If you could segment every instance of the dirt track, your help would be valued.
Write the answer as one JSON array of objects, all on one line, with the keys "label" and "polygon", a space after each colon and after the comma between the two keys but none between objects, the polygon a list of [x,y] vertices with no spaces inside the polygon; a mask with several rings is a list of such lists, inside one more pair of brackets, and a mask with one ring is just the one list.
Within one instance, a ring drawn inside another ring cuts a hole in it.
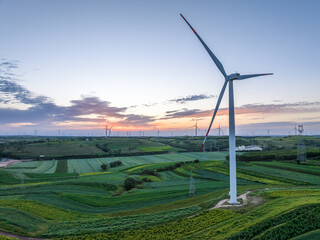
[{"label": "dirt track", "polygon": [[19,160],[9,159],[9,160],[2,162],[0,162],[0,167],[4,167],[5,168],[9,166],[18,162],[21,162],[21,160]]},{"label": "dirt track", "polygon": [[241,199],[244,201],[240,204],[229,204],[223,205],[230,199],[224,199],[220,201],[216,204],[217,205],[208,210],[216,209],[214,208],[229,207],[240,207],[246,205],[247,205],[248,201],[247,199],[247,195],[252,192],[256,190],[250,190],[252,191],[248,191],[237,197],[237,199]]},{"label": "dirt track", "polygon": [[45,240],[40,238],[24,237],[15,235],[7,233],[1,232],[0,231],[0,235],[14,238],[24,240]]}]

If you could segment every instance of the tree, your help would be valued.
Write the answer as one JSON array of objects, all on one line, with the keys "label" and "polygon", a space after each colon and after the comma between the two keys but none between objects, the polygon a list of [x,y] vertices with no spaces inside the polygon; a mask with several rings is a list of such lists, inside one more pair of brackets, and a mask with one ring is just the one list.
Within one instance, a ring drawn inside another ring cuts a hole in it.
[{"label": "tree", "polygon": [[136,183],[135,179],[131,178],[133,177],[130,177],[126,178],[124,182],[124,187],[126,191],[127,189],[127,191],[133,188],[133,186],[134,188]]},{"label": "tree", "polygon": [[118,160],[116,161],[110,162],[110,164],[109,164],[111,168],[115,167],[120,166],[122,165],[122,161]]},{"label": "tree", "polygon": [[101,167],[103,171],[107,170],[107,164],[103,163],[101,166]]}]

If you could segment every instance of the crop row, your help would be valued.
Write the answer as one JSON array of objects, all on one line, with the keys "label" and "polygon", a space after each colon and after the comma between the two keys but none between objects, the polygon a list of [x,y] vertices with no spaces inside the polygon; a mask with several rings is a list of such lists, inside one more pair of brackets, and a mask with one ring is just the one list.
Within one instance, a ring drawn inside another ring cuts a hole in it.
[{"label": "crop row", "polygon": [[[159,224],[164,222],[176,220],[181,218],[192,214],[200,210],[200,207],[196,206],[192,206],[190,207],[177,209],[170,211],[166,211],[158,213],[150,214],[146,214],[133,216],[117,217],[95,220],[81,221],[77,221],[61,222],[50,227],[45,234],[46,237],[59,236],[74,235],[78,234],[82,235],[86,234],[104,232],[109,232],[139,228],[152,225]],[[86,239],[85,237],[80,239]]]},{"label": "crop row", "polygon": [[17,238],[15,238],[5,236],[1,236],[0,234],[0,240],[13,240]]},{"label": "crop row", "polygon": [[[237,171],[237,178],[238,178],[254,182],[256,182],[264,184],[270,184],[274,185],[284,184],[278,181],[267,178],[265,178],[261,176],[255,176],[240,172],[241,171]],[[229,175],[228,169],[216,167],[212,168],[208,168],[206,169],[215,172],[221,173],[227,175]]]},{"label": "crop row", "polygon": [[69,210],[63,209],[46,204],[38,202],[32,200],[20,199],[4,199],[6,200],[1,199],[0,202],[0,206],[15,209],[26,212],[38,217],[48,220],[59,220],[63,221],[68,220],[76,220],[80,219],[93,218],[94,216],[95,215],[86,214],[75,212],[73,212]]},{"label": "crop row", "polygon": [[228,210],[216,209],[214,210],[208,211],[197,216],[189,218],[185,218],[181,220],[155,226],[150,227],[145,229],[140,229],[124,231],[111,232],[107,234],[105,233],[78,236],[66,237],[62,239],[68,240],[72,240],[93,239],[97,240],[104,239],[146,239],[163,240],[161,239],[174,240],[189,235],[216,224],[222,222],[235,216],[237,214]]},{"label": "crop row", "polygon": [[38,230],[38,226],[44,223],[45,222],[40,219],[32,216],[28,214],[21,211],[15,209],[5,208],[1,206],[0,209],[0,220],[1,224],[0,227],[0,231],[7,232],[15,232],[15,233],[20,235],[24,235],[30,232],[35,232]]},{"label": "crop row", "polygon": [[[320,210],[320,205],[311,204],[309,205],[305,205],[275,217],[258,223],[245,230],[242,231],[226,239],[231,240],[235,240],[250,239],[254,237],[259,235],[267,230],[279,225],[284,224],[296,218],[303,216],[309,216],[307,212],[314,211],[319,212]],[[271,239],[279,239],[282,237],[280,236],[274,236],[273,234]],[[281,239],[288,239],[290,238],[286,235],[287,236]],[[269,235],[271,234],[266,234],[267,232],[266,233],[261,235]]]},{"label": "crop row", "polygon": [[319,176],[292,171],[261,166],[241,166],[239,171],[246,172],[250,172],[250,174],[263,175],[265,175],[269,177],[267,178],[273,179],[277,179],[280,181],[291,184],[298,185],[302,185],[311,184],[315,185],[320,184],[320,176]]},{"label": "crop row", "polygon": [[[237,177],[240,178],[251,181],[260,182],[258,183],[275,184],[282,184],[284,183],[298,185],[308,185],[308,183],[304,181],[293,179],[294,174],[290,171],[290,175],[281,176],[281,177],[271,174],[275,174],[275,170],[274,172],[270,171],[270,172],[267,170],[271,168],[264,167],[262,170],[263,167],[255,166],[242,166],[237,169]],[[208,169],[221,173],[228,174],[228,169],[219,167],[215,167]],[[286,178],[286,177],[292,177],[292,179]]]},{"label": "crop row", "polygon": [[310,196],[320,196],[320,190],[312,189],[296,189],[292,190],[288,190],[270,191],[264,192],[263,195],[276,198],[281,197],[293,197]]},{"label": "crop row", "polygon": [[272,239],[283,240],[290,239],[293,237],[298,236],[304,233],[312,231],[320,228],[320,208],[318,204],[318,207],[314,207],[309,211],[302,215],[296,217],[289,221],[288,221],[281,225],[273,228],[267,231],[260,236],[260,240],[268,240]]},{"label": "crop row", "polygon": [[301,165],[296,164],[280,162],[255,162],[256,166],[257,165],[274,168],[278,169],[282,169],[292,171],[309,174],[316,175],[320,175],[320,167],[318,166],[313,166],[305,165],[299,164]]}]

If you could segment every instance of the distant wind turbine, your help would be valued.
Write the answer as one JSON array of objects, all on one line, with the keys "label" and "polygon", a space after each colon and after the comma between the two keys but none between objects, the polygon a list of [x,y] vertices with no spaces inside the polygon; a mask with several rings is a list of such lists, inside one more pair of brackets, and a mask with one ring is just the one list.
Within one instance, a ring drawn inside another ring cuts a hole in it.
[{"label": "distant wind turbine", "polygon": [[198,130],[201,130],[198,128],[197,121],[198,123],[198,119],[195,119],[196,123],[194,124],[196,125],[190,126],[195,128],[195,136],[197,137]]},{"label": "distant wind turbine", "polygon": [[105,130],[105,134],[106,138],[111,136],[111,130],[113,127],[112,125],[109,129],[108,126],[109,125],[106,125]]},{"label": "distant wind turbine", "polygon": [[40,130],[35,129],[34,132],[34,136],[36,137],[38,135],[39,131]]},{"label": "distant wind turbine", "polygon": [[221,136],[221,131],[223,134],[223,131],[220,126],[220,123],[218,128],[214,128],[219,130],[219,136]]},{"label": "distant wind turbine", "polygon": [[237,195],[236,172],[236,163],[235,140],[235,131],[234,108],[233,85],[233,80],[242,80],[255,77],[270,75],[274,73],[255,74],[245,75],[240,75],[239,73],[235,73],[228,75],[225,71],[223,66],[216,56],[212,52],[189,23],[181,13],[181,16],[191,29],[197,37],[208,53],[224,77],[225,81],[217,101],[216,107],[214,110],[213,116],[208,129],[200,150],[201,151],[204,145],[211,128],[213,122],[218,110],[226,88],[229,82],[229,160],[230,168],[229,166],[230,172],[230,199],[229,204],[240,204],[237,200]]}]

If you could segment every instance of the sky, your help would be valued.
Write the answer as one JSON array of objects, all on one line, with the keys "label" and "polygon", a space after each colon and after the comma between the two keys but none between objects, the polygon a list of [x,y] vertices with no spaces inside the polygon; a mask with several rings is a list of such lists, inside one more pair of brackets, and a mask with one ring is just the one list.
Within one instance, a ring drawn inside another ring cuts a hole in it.
[{"label": "sky", "polygon": [[[271,72],[275,75],[234,82],[236,125],[236,135],[266,135],[269,128],[271,135],[294,133],[295,124],[304,124],[305,134],[320,134],[320,99],[319,95],[320,37],[320,0],[269,0],[212,0],[208,1],[172,0],[153,1],[45,0],[0,0],[0,31],[1,35],[0,54],[0,135],[21,134],[34,134],[35,130],[40,135],[88,135],[101,136],[105,134],[105,126],[112,127],[113,136],[138,135],[157,135],[157,130],[162,135],[194,135],[194,126],[197,120],[199,136],[204,134],[209,125],[224,79],[197,38],[178,14],[182,13],[222,63],[228,74],[237,72],[244,74]],[[219,124],[228,135],[228,92],[227,90],[213,125],[212,135],[217,135]]]}]

